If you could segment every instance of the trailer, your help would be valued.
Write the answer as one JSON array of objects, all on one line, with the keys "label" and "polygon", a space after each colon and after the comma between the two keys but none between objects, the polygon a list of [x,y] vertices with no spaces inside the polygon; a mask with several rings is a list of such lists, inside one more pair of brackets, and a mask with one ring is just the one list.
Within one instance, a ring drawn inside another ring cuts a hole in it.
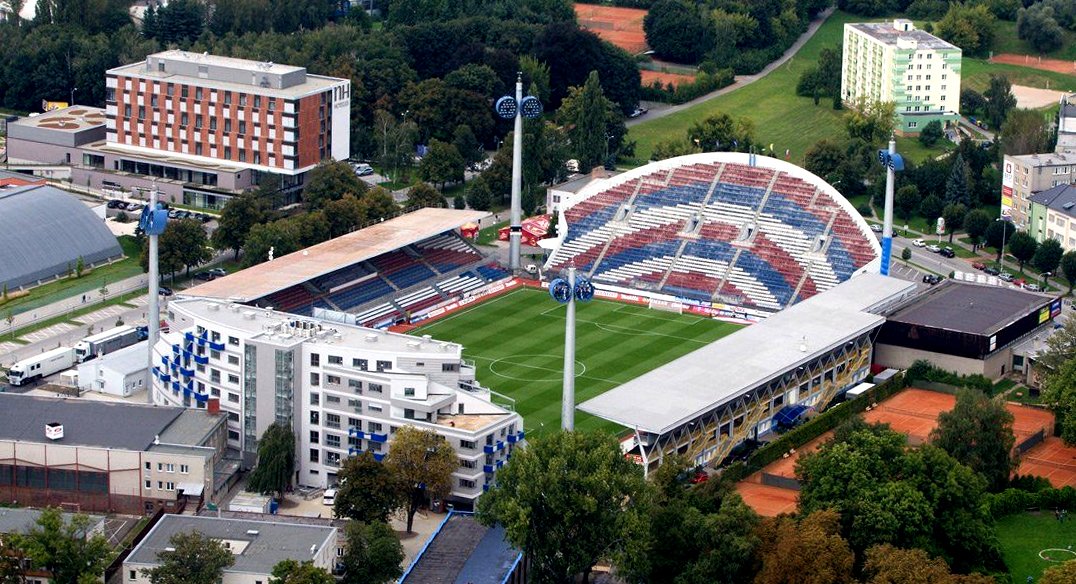
[{"label": "trailer", "polygon": [[8,382],[14,386],[19,386],[37,379],[70,369],[75,364],[75,353],[72,347],[61,347],[15,363],[8,372]]},{"label": "trailer", "polygon": [[75,345],[75,354],[76,362],[81,363],[100,356],[134,344],[147,337],[142,327],[120,326],[85,338]]}]

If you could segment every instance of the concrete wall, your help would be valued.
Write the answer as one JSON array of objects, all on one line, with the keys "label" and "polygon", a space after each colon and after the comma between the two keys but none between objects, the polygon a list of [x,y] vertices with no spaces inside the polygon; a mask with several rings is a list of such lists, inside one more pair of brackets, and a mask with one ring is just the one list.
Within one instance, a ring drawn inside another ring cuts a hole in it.
[{"label": "concrete wall", "polygon": [[7,143],[8,159],[10,163],[46,164],[82,164],[82,151],[79,147],[52,144],[20,138],[15,136],[9,136]]},{"label": "concrete wall", "polygon": [[997,380],[1011,370],[1011,348],[1004,348],[988,356],[986,360],[981,360],[959,357],[915,349],[885,344],[875,344],[874,363],[898,369],[905,369],[911,366],[916,360],[927,360],[942,369],[963,375],[978,374],[984,375],[990,379]]}]

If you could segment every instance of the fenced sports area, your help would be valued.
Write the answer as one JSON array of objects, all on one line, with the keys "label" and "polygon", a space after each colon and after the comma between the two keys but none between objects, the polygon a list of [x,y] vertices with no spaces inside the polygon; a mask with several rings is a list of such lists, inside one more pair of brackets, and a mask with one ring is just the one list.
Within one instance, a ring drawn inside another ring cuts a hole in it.
[{"label": "fenced sports area", "polygon": [[[1060,488],[1066,486],[1076,487],[1076,447],[1069,447],[1064,445],[1059,438],[1051,436],[1047,438],[1041,443],[1025,452],[1020,460],[1019,474],[1029,474],[1047,478],[1055,488]],[[1071,529],[1076,533],[1076,523]]]},{"label": "fenced sports area", "polygon": [[[560,427],[565,307],[554,302],[545,290],[519,289],[457,312],[411,331],[415,335],[428,334],[439,340],[458,342],[464,346],[464,358],[475,363],[478,382],[514,400],[514,407],[523,417],[527,433],[532,436]],[[654,310],[645,307],[599,300],[577,306],[576,402],[580,403],[685,354],[738,330],[740,326],[694,315]],[[597,429],[616,433],[624,428],[577,411],[576,428],[582,430]]]},{"label": "fenced sports area", "polygon": [[577,3],[574,6],[578,22],[582,27],[592,31],[601,38],[625,50],[634,55],[648,50],[643,25],[647,10]]}]

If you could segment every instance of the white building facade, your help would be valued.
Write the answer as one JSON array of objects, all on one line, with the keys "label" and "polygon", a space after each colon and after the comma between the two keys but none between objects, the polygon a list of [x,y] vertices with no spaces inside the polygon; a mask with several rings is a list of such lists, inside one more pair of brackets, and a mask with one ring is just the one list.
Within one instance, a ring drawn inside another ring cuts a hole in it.
[{"label": "white building facade", "polygon": [[472,503],[492,482],[494,475],[524,438],[522,417],[491,401],[491,391],[474,382],[475,367],[463,360],[461,345],[352,326],[207,298],[180,298],[169,303],[170,332],[163,334],[155,348],[154,399],[157,404],[205,407],[211,399],[219,398],[221,410],[228,415],[228,446],[242,451],[245,464],[252,465],[256,459],[258,437],[274,422],[290,423],[297,435],[298,484],[325,488],[337,483],[337,472],[347,456],[369,451],[380,461],[389,451],[393,434],[404,424],[436,432],[446,438],[459,455],[460,465],[454,477],[453,499]]},{"label": "white building facade", "polygon": [[939,121],[944,125],[958,120],[962,53],[961,49],[924,31],[917,30],[911,20],[897,19],[891,22],[875,23],[849,23],[844,25],[841,96],[845,104],[852,107],[861,102],[893,102],[897,118],[896,131],[903,135],[916,135],[931,121]]}]

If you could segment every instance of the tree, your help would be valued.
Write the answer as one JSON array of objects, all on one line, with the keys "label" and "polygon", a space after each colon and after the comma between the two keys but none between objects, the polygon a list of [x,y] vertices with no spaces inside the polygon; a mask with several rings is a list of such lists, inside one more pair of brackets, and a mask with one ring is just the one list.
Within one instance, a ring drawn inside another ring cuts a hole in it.
[{"label": "tree", "polygon": [[704,21],[695,5],[677,0],[658,0],[650,8],[643,22],[643,27],[648,45],[662,58],[676,62],[692,64],[698,63],[705,54],[712,48],[714,41],[712,28]]},{"label": "tree", "polygon": [[1061,270],[1069,287],[1068,293],[1072,294],[1073,288],[1076,287],[1076,251],[1070,251],[1063,254],[1060,263]]},{"label": "tree", "polygon": [[234,250],[234,257],[238,259],[239,252],[245,243],[251,228],[255,225],[263,222],[265,218],[264,210],[260,200],[250,193],[245,193],[237,197],[234,197],[227,202],[222,210],[217,229],[213,233],[212,238],[213,246],[220,250],[229,249]]},{"label": "tree", "polygon": [[27,560],[25,552],[22,548],[18,534],[7,534],[0,541],[0,584],[26,584],[24,564]]},{"label": "tree", "polygon": [[933,223],[936,218],[942,216],[944,205],[940,198],[934,195],[926,195],[921,201],[919,207],[919,214],[930,223]]},{"label": "tree", "polygon": [[293,559],[287,559],[279,562],[273,567],[269,584],[335,584],[336,580],[330,572],[314,565],[309,561],[301,563]]},{"label": "tree", "polygon": [[992,220],[986,231],[985,236],[986,245],[994,248],[997,252],[997,257],[996,261],[1000,261],[1004,245],[1014,234],[1016,230],[1015,226],[1010,222],[1005,220]]},{"label": "tree", "polygon": [[1031,259],[1032,265],[1046,278],[1051,274],[1056,272],[1064,252],[1060,242],[1052,238],[1046,238],[1038,247]]},{"label": "tree", "polygon": [[897,192],[895,196],[895,201],[897,209],[897,215],[904,220],[908,220],[914,213],[920,204],[920,198],[918,190],[915,185],[910,184],[901,187]]},{"label": "tree", "polygon": [[716,113],[691,126],[687,133],[688,140],[703,151],[746,151],[755,143],[754,124],[749,118],[744,117],[736,118],[724,113]]},{"label": "tree", "polygon": [[85,263],[83,255],[79,255],[76,262],[75,271],[75,278],[81,278],[85,269]]},{"label": "tree", "polygon": [[918,138],[921,144],[928,148],[931,147],[944,137],[944,132],[940,121],[934,120],[930,122],[922,129]]},{"label": "tree", "polygon": [[[616,153],[616,147],[625,132],[622,115],[617,109],[615,104],[605,96],[596,71],[592,71],[582,87],[572,87],[557,113],[558,120],[566,129],[574,158],[578,160],[580,169],[586,172],[595,167],[603,165],[608,155]],[[609,143],[615,141],[614,146]]]},{"label": "tree", "polygon": [[1038,242],[1026,232],[1022,231],[1016,231],[1008,241],[1008,252],[1015,257],[1019,264],[1019,270],[1023,273],[1023,267],[1025,263],[1031,260],[1036,253],[1039,246]]},{"label": "tree", "polygon": [[868,143],[879,143],[889,138],[895,128],[895,105],[891,102],[879,102],[864,98],[859,100],[854,107],[845,114],[844,119],[846,130],[850,138],[862,140]]},{"label": "tree", "polygon": [[258,463],[249,478],[248,489],[263,494],[283,494],[290,485],[295,473],[295,437],[290,426],[280,422],[273,422],[258,441]]},{"label": "tree", "polygon": [[905,261],[909,261],[912,257],[912,253],[910,248],[906,247],[902,250],[901,254],[901,258]]},{"label": "tree", "polygon": [[1012,156],[1045,152],[1052,150],[1052,131],[1051,122],[1040,112],[1034,110],[1016,109],[1010,112],[1001,127],[1000,140],[1004,154]]},{"label": "tree", "polygon": [[[1076,361],[1073,357],[1074,353],[1074,334],[1076,334],[1076,326],[1073,319],[1068,319],[1060,332],[1047,338],[1047,355],[1040,357],[1037,364],[1043,369],[1045,376],[1042,385],[1041,402],[1046,405],[1054,412],[1062,440],[1069,445],[1076,445]],[[1066,357],[1067,361],[1059,361],[1059,357]]]},{"label": "tree", "polygon": [[440,190],[443,192],[446,182],[463,182],[466,163],[456,146],[434,139],[430,141],[428,151],[419,164],[418,171],[420,178],[425,181],[435,183],[440,183]]},{"label": "tree", "polygon": [[324,207],[324,218],[328,225],[329,238],[338,237],[364,225],[367,221],[367,206],[353,195],[347,194],[343,198],[326,203]]},{"label": "tree", "polygon": [[1049,567],[1043,573],[1038,582],[1040,584],[1066,584],[1076,581],[1076,561],[1070,560],[1061,564]]},{"label": "tree", "polygon": [[221,541],[204,535],[196,531],[186,533],[174,533],[169,540],[171,550],[162,551],[157,554],[158,566],[144,571],[144,575],[148,577],[152,584],[219,584],[224,570],[233,565],[235,561],[233,553],[225,547]]},{"label": "tree", "polygon": [[978,574],[966,575],[955,575],[951,573],[948,564],[941,558],[931,558],[926,551],[919,549],[901,549],[888,544],[870,547],[866,553],[866,561],[863,568],[864,574],[867,578],[864,584],[996,584],[992,577]]},{"label": "tree", "polygon": [[485,178],[479,177],[470,182],[465,189],[467,205],[474,210],[487,211],[491,208],[493,201],[493,197]]},{"label": "tree", "polygon": [[326,203],[333,200],[337,200],[349,194],[360,198],[367,190],[367,186],[346,162],[338,161],[328,161],[320,164],[309,172],[306,185],[302,194],[303,202],[307,209],[312,211],[323,208]]},{"label": "tree", "polygon": [[986,99],[985,113],[993,129],[1000,128],[1011,110],[1016,107],[1016,99],[1011,90],[1011,84],[1007,76],[991,74],[989,86],[982,96]]},{"label": "tree", "polygon": [[368,221],[382,221],[393,218],[401,214],[400,206],[395,201],[391,192],[381,186],[370,189],[361,200],[365,207]]},{"label": "tree", "polygon": [[467,168],[473,169],[486,158],[486,154],[469,125],[462,124],[456,127],[453,136],[452,144],[461,156]]},{"label": "tree", "polygon": [[447,207],[447,202],[445,198],[439,191],[429,184],[425,182],[416,182],[408,191],[408,197],[406,203],[406,207],[424,207],[443,208]]},{"label": "tree", "polygon": [[650,157],[651,161],[656,161],[701,152],[701,149],[688,139],[681,139],[675,140],[660,141],[655,144]]},{"label": "tree", "polygon": [[516,452],[507,466],[499,472],[497,484],[478,501],[478,520],[489,525],[500,523],[505,527],[507,540],[531,556],[533,575],[541,582],[573,582],[576,574],[584,573],[584,583],[593,565],[602,557],[616,556],[624,541],[620,535],[639,520],[637,502],[645,496],[646,485],[639,467],[623,457],[615,439],[608,435],[584,432],[560,432],[535,439],[527,449]]},{"label": "tree", "polygon": [[985,55],[993,43],[993,32],[996,18],[985,5],[965,5],[953,2],[945,15],[934,27],[934,34],[943,39],[961,48],[966,55]]},{"label": "tree", "polygon": [[963,222],[965,231],[971,241],[973,247],[973,251],[981,244],[988,230],[992,223],[991,217],[984,211],[980,209],[975,209],[966,214]]},{"label": "tree", "polygon": [[968,177],[971,172],[963,157],[958,153],[951,167],[950,172],[945,185],[945,201],[947,205],[959,203],[967,206],[971,206],[971,200]]},{"label": "tree", "polygon": [[389,452],[384,461],[387,468],[396,479],[401,490],[401,497],[406,501],[407,521],[407,532],[412,533],[413,518],[418,509],[427,497],[440,499],[448,495],[452,487],[452,474],[460,465],[454,450],[445,438],[431,431],[424,431],[411,426],[404,426],[397,431]]},{"label": "tree", "polygon": [[805,153],[805,168],[811,172],[823,178],[832,183],[836,180],[828,178],[834,174],[845,160],[846,156],[845,151],[835,142],[825,138],[814,143]]},{"label": "tree", "polygon": [[1055,19],[1053,8],[1045,3],[1037,3],[1018,10],[1017,27],[1017,35],[1020,39],[1025,40],[1039,53],[1049,53],[1061,47],[1064,42],[1064,31]]},{"label": "tree", "polygon": [[977,390],[964,389],[958,392],[955,407],[951,410],[938,415],[938,425],[931,433],[931,442],[944,450],[956,460],[984,476],[990,489],[996,491],[1002,490],[1007,486],[1015,464],[1010,455],[1015,443],[1015,438],[1012,430],[1013,416],[1005,407],[1004,403],[992,400]]},{"label": "tree", "polygon": [[385,522],[364,523],[359,521],[349,521],[344,529],[347,545],[341,561],[345,570],[342,584],[382,584],[398,579],[402,574],[401,564],[404,559],[403,547],[392,528]]},{"label": "tree", "polygon": [[388,517],[401,506],[400,489],[394,476],[387,467],[376,460],[371,452],[366,451],[356,456],[352,456],[346,459],[338,475],[339,485],[334,505],[334,514],[339,517],[366,523],[387,521]]},{"label": "tree", "polygon": [[816,511],[808,514],[799,521],[787,516],[765,519],[759,530],[761,544],[758,548],[760,568],[754,580],[755,584],[796,584],[804,582],[835,584],[854,583],[853,572],[854,555],[847,541],[841,536],[840,515],[832,509]]},{"label": "tree", "polygon": [[274,259],[301,249],[299,233],[294,223],[288,220],[278,220],[270,223],[257,224],[252,226],[244,243],[242,266],[248,267],[268,260],[269,253],[272,251]]},{"label": "tree", "polygon": [[986,101],[983,95],[973,89],[963,89],[960,94],[960,104],[961,112],[967,115],[971,115],[981,111],[986,107]]},{"label": "tree", "polygon": [[33,567],[50,572],[54,582],[84,583],[100,577],[109,559],[110,546],[102,534],[91,534],[91,519],[79,513],[66,523],[58,508],[45,508],[39,515],[32,530],[14,540],[17,546],[30,560]]},{"label": "tree", "polygon": [[[161,272],[174,274],[176,270],[185,267],[188,275],[191,267],[197,266],[213,258],[212,250],[208,247],[208,239],[201,222],[195,219],[170,220],[159,239],[159,265]],[[145,248],[148,250],[148,237]]]},{"label": "tree", "polygon": [[952,203],[946,205],[942,211],[942,217],[945,223],[945,228],[949,236],[949,242],[952,243],[954,233],[963,227],[963,221],[967,213],[967,209],[965,205],[960,203]]}]

